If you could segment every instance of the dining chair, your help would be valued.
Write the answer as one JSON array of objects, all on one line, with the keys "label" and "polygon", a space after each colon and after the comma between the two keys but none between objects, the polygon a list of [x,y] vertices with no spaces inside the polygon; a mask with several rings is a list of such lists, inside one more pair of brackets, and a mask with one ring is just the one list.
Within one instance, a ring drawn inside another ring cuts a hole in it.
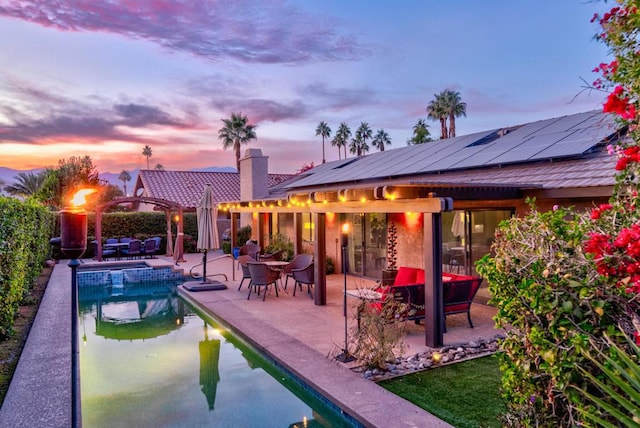
[{"label": "dining chair", "polygon": [[286,275],[284,288],[287,289],[287,285],[289,277],[294,277],[290,272],[294,269],[298,269],[302,268],[306,266],[313,261],[313,255],[309,254],[297,254],[290,264],[284,267],[283,271]]},{"label": "dining chair", "polygon": [[313,298],[311,290],[315,283],[314,278],[314,263],[312,262],[306,266],[302,268],[296,269],[292,269],[291,272],[292,276],[295,281],[293,294],[295,297],[297,287],[303,285],[301,284],[307,285],[307,293]]},{"label": "dining chair", "polygon": [[259,296],[260,291],[260,287],[264,287],[263,302],[266,298],[268,287],[273,284],[275,288],[277,297],[279,297],[278,292],[278,287],[277,282],[280,277],[280,271],[272,269],[268,266],[259,262],[249,262],[247,263],[251,277],[251,282],[249,286],[249,294],[247,300],[249,300],[251,295],[252,289],[255,287]]},{"label": "dining chair", "polygon": [[238,289],[239,292],[241,288],[245,279],[249,279],[249,288],[251,285],[251,275],[247,263],[257,261],[249,255],[240,255],[237,260],[242,270],[243,276]]},{"label": "dining chair", "polygon": [[258,255],[261,251],[261,247],[260,246],[256,244],[250,243],[251,244],[246,244],[241,247],[240,246],[239,255],[247,255],[251,256],[254,260],[258,260]]},{"label": "dining chair", "polygon": [[141,249],[142,245],[140,240],[136,239],[132,239],[129,243],[128,247],[122,250],[122,254],[126,255],[129,259],[133,259],[135,257],[139,257],[141,253]]},{"label": "dining chair", "polygon": [[156,249],[156,244],[155,240],[152,239],[154,238],[147,238],[143,243],[141,250],[141,255],[144,255],[145,257],[152,258],[154,257]]}]

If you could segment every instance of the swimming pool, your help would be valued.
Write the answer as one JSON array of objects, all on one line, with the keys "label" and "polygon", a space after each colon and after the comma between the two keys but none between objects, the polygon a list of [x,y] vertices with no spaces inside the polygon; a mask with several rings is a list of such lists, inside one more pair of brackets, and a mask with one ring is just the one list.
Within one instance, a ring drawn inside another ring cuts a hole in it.
[{"label": "swimming pool", "polygon": [[176,294],[176,281],[154,281],[126,285],[114,294],[111,286],[84,286],[79,289],[80,318],[79,322],[82,410],[83,425],[94,427],[120,427],[143,426],[166,427],[204,426],[319,427],[343,427],[354,426],[293,378],[275,366],[221,325],[194,310]]}]

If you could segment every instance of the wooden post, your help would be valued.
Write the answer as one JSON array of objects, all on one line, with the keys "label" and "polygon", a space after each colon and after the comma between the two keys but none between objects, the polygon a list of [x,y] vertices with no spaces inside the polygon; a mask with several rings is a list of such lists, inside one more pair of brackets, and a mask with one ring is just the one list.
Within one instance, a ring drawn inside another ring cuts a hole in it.
[{"label": "wooden post", "polygon": [[326,305],[326,299],[327,295],[326,288],[326,213],[313,213],[313,220],[315,225],[314,230],[314,276],[315,282],[314,286],[315,290],[315,305]]},{"label": "wooden post", "polygon": [[444,323],[443,296],[442,273],[442,218],[440,213],[424,213],[424,239],[423,243],[424,253],[425,285],[425,345],[432,348],[440,347],[443,345]]},{"label": "wooden post", "polygon": [[294,254],[299,254],[303,252],[302,241],[303,228],[302,213],[294,213]]}]

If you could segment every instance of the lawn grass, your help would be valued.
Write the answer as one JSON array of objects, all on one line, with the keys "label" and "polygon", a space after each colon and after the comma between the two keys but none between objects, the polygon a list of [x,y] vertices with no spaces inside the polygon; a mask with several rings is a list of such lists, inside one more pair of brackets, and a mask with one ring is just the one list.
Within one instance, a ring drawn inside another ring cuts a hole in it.
[{"label": "lawn grass", "polygon": [[428,411],[443,420],[457,427],[501,427],[500,415],[506,411],[506,405],[500,394],[500,373],[496,355],[479,358],[407,375],[378,383],[382,387]]}]

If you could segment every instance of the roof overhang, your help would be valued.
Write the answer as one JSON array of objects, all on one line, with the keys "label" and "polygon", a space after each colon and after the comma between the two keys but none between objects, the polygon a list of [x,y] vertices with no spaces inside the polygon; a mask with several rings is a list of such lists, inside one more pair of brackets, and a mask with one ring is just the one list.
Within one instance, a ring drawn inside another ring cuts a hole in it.
[{"label": "roof overhang", "polygon": [[[418,212],[435,212],[450,211],[452,207],[452,196],[456,194],[456,199],[511,199],[519,197],[523,186],[512,186],[501,184],[455,183],[415,182],[405,184],[395,185],[338,187],[304,191],[299,189],[288,193],[280,198],[266,198],[247,201],[232,201],[219,204],[219,208],[234,213],[272,212],[303,212],[316,213],[339,212],[343,213],[358,212],[385,212],[389,213]],[[527,185],[528,188],[540,186]]]}]

